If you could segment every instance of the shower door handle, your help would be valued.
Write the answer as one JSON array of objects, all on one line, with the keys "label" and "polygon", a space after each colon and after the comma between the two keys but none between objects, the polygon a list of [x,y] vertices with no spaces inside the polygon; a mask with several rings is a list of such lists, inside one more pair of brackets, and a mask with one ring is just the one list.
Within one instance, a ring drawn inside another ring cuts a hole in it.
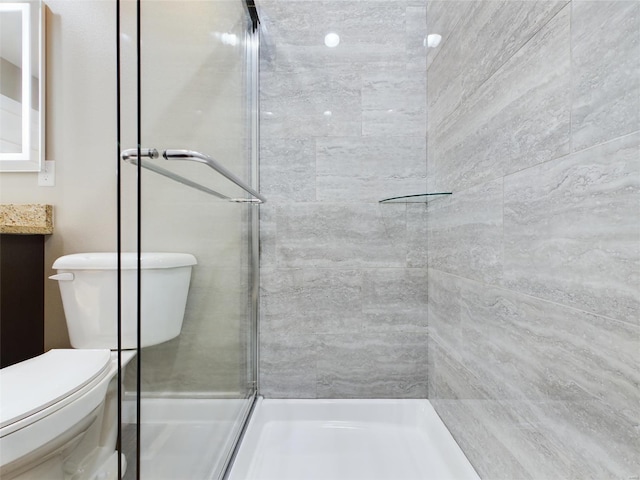
[{"label": "shower door handle", "polygon": [[[220,163],[213,158],[196,151],[181,149],[168,149],[163,152],[163,157],[167,160],[182,160],[193,161],[205,164],[232,182],[257,199],[256,202],[261,203],[265,203],[267,199],[234,174],[221,165]],[[240,199],[235,199],[235,201],[240,201]],[[253,200],[247,200],[251,202]]]},{"label": "shower door handle", "polygon": [[[122,159],[128,163],[134,163],[138,158],[138,148],[125,149],[121,154]],[[158,151],[154,148],[140,148],[140,154],[142,158],[147,158],[154,159],[159,157]]]}]

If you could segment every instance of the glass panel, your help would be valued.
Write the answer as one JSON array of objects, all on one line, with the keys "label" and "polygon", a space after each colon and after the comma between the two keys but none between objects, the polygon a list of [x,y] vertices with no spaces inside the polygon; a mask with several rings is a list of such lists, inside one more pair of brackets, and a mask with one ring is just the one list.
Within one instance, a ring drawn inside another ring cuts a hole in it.
[{"label": "glass panel", "polygon": [[[209,192],[240,200],[253,198],[243,188],[201,162],[164,159],[165,150],[179,149],[202,153],[211,158],[239,182],[256,188],[254,135],[255,101],[254,50],[257,46],[244,1],[166,1],[148,0],[140,2],[121,1],[122,89],[122,148],[129,160],[121,163],[123,187],[123,249],[141,253],[139,295],[140,349],[127,368],[125,377],[123,446],[128,462],[126,478],[163,479],[188,479],[221,478],[255,397],[255,340],[257,245],[257,204],[228,202]],[[188,254],[175,260],[157,255],[166,252]],[[194,266],[185,265],[183,259],[195,258]]]}]

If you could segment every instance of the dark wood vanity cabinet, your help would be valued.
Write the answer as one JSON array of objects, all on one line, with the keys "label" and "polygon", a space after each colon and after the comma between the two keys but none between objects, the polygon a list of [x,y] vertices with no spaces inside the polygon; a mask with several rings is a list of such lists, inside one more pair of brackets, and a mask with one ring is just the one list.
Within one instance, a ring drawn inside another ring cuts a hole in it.
[{"label": "dark wood vanity cabinet", "polygon": [[0,234],[0,367],[4,367],[44,353],[44,247],[45,235],[33,234],[26,235],[14,234]]}]

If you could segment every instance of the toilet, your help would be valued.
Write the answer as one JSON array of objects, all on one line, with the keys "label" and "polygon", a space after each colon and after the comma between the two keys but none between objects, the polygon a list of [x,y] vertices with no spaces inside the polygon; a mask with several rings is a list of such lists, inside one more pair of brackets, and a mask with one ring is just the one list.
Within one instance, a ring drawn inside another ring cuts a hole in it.
[{"label": "toilet", "polygon": [[[77,480],[117,480],[117,373],[118,369],[117,300],[117,273],[118,257],[116,253],[79,253],[58,258],[53,265],[58,274],[48,277],[59,282],[70,341],[73,349],[51,350],[39,356],[0,370],[0,478],[22,480],[62,479]],[[181,253],[142,253],[140,257],[140,288],[141,346],[145,347],[165,342],[179,335],[182,327],[192,268],[197,262],[193,255]],[[138,257],[136,253],[121,253],[121,371],[135,355],[137,344],[137,325]]]}]

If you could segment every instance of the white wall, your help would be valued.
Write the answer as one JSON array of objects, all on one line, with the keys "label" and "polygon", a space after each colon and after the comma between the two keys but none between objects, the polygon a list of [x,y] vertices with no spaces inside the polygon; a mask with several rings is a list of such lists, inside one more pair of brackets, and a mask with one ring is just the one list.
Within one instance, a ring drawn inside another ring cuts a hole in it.
[{"label": "white wall", "polygon": [[[0,203],[48,203],[54,206],[55,231],[45,242],[45,263],[48,276],[53,260],[64,254],[82,251],[104,251],[115,249],[116,215],[115,193],[116,179],[116,134],[115,1],[63,0],[49,0],[47,4],[47,48],[46,159],[56,161],[56,187],[38,187],[36,173],[0,173]],[[53,281],[46,281],[45,294],[45,347],[49,349],[69,346],[60,297],[57,286]]]}]

